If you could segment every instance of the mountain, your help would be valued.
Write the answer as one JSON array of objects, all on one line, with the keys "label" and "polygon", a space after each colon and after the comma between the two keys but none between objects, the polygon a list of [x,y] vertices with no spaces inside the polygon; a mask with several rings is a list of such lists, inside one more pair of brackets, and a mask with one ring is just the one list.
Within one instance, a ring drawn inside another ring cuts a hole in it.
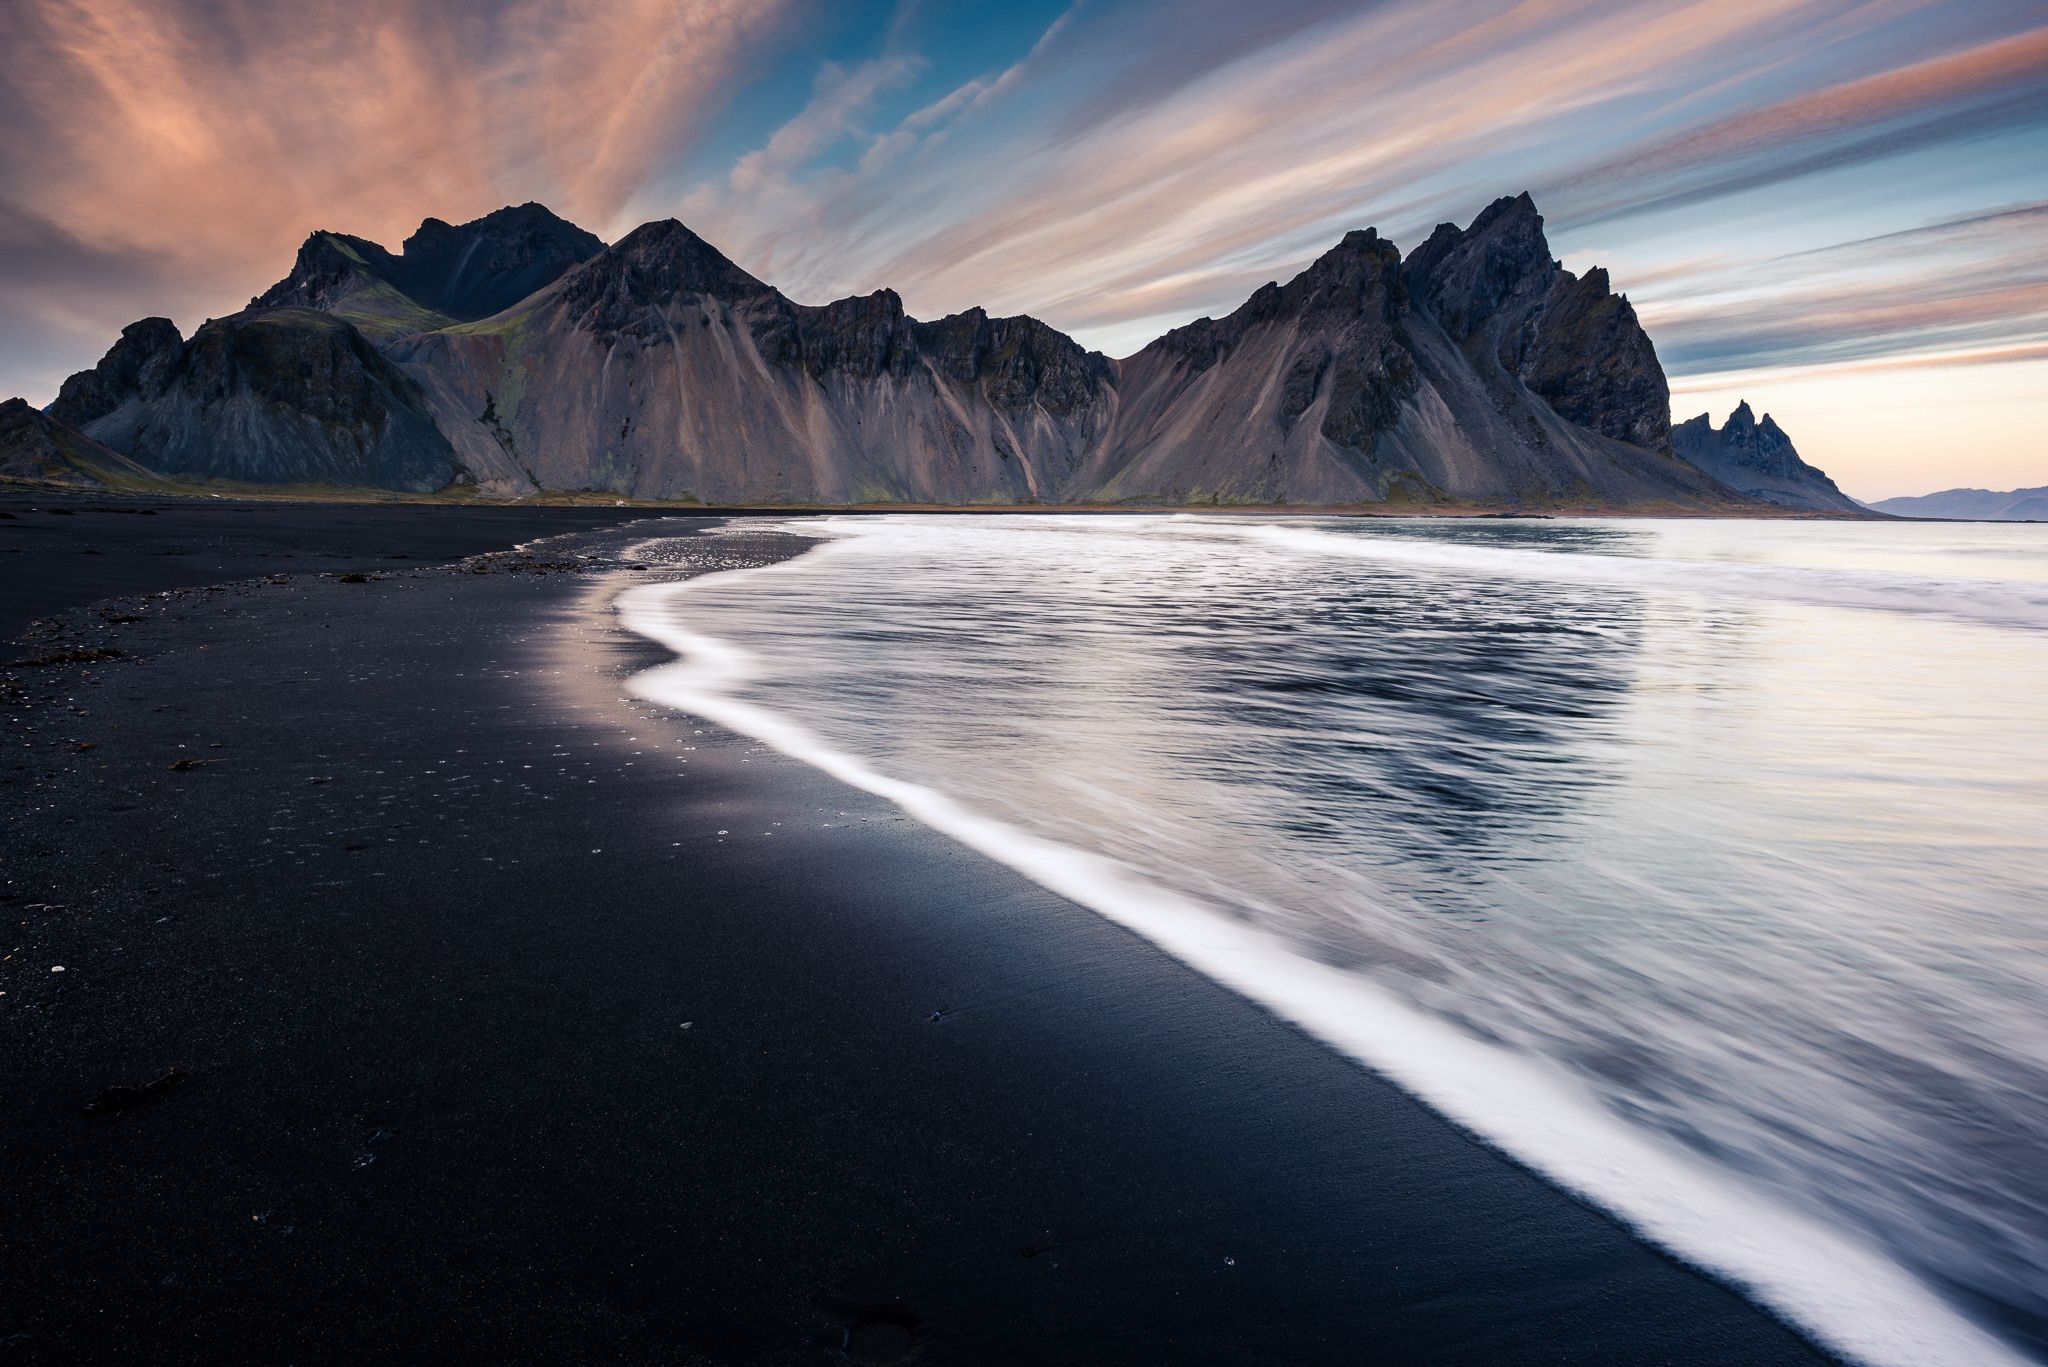
[{"label": "mountain", "polygon": [[296,307],[317,309],[341,316],[372,336],[429,329],[490,316],[516,303],[604,249],[603,242],[536,203],[501,209],[459,227],[430,216],[394,255],[376,243],[344,234],[317,231],[302,244],[290,275],[251,301],[251,310]]},{"label": "mountain", "polygon": [[1843,493],[1825,473],[1801,460],[1791,440],[1767,413],[1759,422],[1746,402],[1741,402],[1718,432],[1713,426],[1706,413],[1671,428],[1672,447],[1679,456],[1735,490],[1786,507],[1809,511],[1860,512],[1863,507]]},{"label": "mountain", "polygon": [[337,485],[427,492],[464,478],[453,449],[426,411],[420,388],[348,321],[312,309],[289,307],[251,311],[205,323],[186,341],[168,319],[146,319],[129,326],[95,369],[68,378],[47,415],[161,475],[264,483]]},{"label": "mountain", "polygon": [[16,397],[0,402],[0,481],[103,487],[161,487],[166,483],[160,476]]},{"label": "mountain", "polygon": [[423,489],[468,481],[495,495],[570,489],[709,503],[1115,503],[1588,507],[1744,511],[1756,504],[1673,451],[1666,380],[1635,312],[1598,269],[1577,276],[1552,259],[1534,203],[1525,195],[1497,200],[1464,229],[1444,223],[1409,260],[1370,229],[1351,233],[1287,283],[1268,283],[1225,319],[1196,319],[1120,362],[1087,350],[1039,320],[968,311],[928,322],[912,318],[889,289],[815,306],[795,303],[674,220],[646,224],[610,247],[532,204],[454,227],[429,218],[397,254],[345,234],[314,233],[285,281],[183,342],[163,319],[132,326],[98,367],[71,379],[50,413],[151,468],[183,475]]},{"label": "mountain", "polygon": [[1609,294],[1604,272],[1578,279],[1551,259],[1534,204],[1525,195],[1495,202],[1466,231],[1445,223],[1404,266],[1397,248],[1370,230],[1354,232],[1287,284],[1268,284],[1230,316],[1177,328],[1121,364],[1119,426],[1083,483],[1093,497],[1267,503],[1496,502],[1530,506],[1612,504],[1710,506],[1730,500],[1727,492],[1668,452],[1668,391],[1653,349],[1626,300]]},{"label": "mountain", "polygon": [[1874,510],[1903,517],[1964,520],[2016,521],[2048,521],[2048,486],[2000,492],[1973,488],[1957,488],[1919,496],[1898,497],[1874,502],[1869,505]]},{"label": "mountain", "polygon": [[669,220],[645,225],[562,280],[496,318],[406,339],[391,353],[425,384],[445,430],[456,433],[465,461],[485,482],[524,479],[546,488],[598,487],[639,496],[708,502],[1018,502],[1061,498],[1067,473],[1106,432],[1115,412],[1114,365],[1033,319],[992,319],[977,311],[923,324],[909,318],[892,290],[813,307],[795,304],[739,268],[685,227]]}]

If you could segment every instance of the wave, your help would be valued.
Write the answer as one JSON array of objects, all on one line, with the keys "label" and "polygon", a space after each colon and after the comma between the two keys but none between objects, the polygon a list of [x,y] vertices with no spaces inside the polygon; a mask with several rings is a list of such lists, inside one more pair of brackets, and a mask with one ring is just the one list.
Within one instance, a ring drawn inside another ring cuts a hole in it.
[{"label": "wave", "polygon": [[[1846,1358],[1887,1367],[2025,1367],[2022,1358],[1876,1249],[1811,1215],[1795,1210],[1650,1132],[1629,1126],[1560,1066],[1480,1040],[1353,974],[1298,954],[1281,941],[1192,898],[1164,889],[1118,861],[1047,839],[975,811],[936,789],[883,774],[861,758],[828,745],[799,723],[739,695],[761,672],[744,648],[690,628],[682,601],[708,580],[744,575],[760,580],[809,571],[818,557],[845,551],[881,528],[809,524],[799,530],[829,536],[798,560],[634,588],[616,600],[622,624],[679,657],[629,680],[636,695],[740,733],[898,807],[914,819],[1150,941],[1175,958],[1395,1083],[1480,1140],[1623,1221],[1637,1234],[1688,1264],[1708,1271]],[[1644,560],[1481,549],[1476,559],[1522,568],[1522,561],[1606,560],[1622,571],[1650,568]],[[1354,538],[1305,532],[1320,542]],[[1251,528],[1256,536],[1294,530]]]},{"label": "wave", "polygon": [[1327,532],[1308,528],[1235,524],[1237,535],[1300,553],[1376,561],[1404,568],[1472,575],[1712,595],[1797,604],[1933,615],[2004,627],[2048,629],[2048,584],[2009,580],[1928,576],[1707,560],[1652,559],[1639,556],[1481,546],[1402,535]]}]

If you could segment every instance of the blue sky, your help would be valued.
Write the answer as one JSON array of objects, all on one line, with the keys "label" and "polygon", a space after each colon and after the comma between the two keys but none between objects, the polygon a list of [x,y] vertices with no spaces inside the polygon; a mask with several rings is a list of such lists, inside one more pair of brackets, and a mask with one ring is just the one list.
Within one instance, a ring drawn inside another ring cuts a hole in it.
[{"label": "blue sky", "polygon": [[1290,274],[1352,227],[1371,225],[1406,248],[1499,195],[1531,190],[1568,266],[1604,265],[1641,311],[1672,377],[1677,417],[1748,401],[1776,413],[1806,454],[1866,498],[1958,484],[2048,484],[2048,15],[2036,4],[1863,0],[1529,0],[1384,0],[1374,3],[1088,0],[1080,4],[813,3],[794,0],[468,0],[423,8],[396,0],[304,0],[287,23],[272,6],[192,0],[24,0],[0,102],[0,387],[45,403],[65,373],[93,362],[125,321],[162,312],[186,327],[235,309],[285,271],[297,242],[318,226],[397,243],[428,213],[455,221],[534,198],[611,239],[648,218],[679,216],[755,273],[809,303],[889,285],[922,317],[971,306],[1035,314],[1115,356],[1196,315],[1226,312],[1263,281]]}]

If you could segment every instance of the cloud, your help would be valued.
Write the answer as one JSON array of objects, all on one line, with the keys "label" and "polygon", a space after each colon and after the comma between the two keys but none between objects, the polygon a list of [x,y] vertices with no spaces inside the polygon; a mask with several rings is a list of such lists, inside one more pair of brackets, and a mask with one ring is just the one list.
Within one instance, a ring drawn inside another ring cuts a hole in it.
[{"label": "cloud", "polygon": [[[396,243],[426,212],[456,219],[532,197],[613,236],[657,195],[753,272],[812,302],[892,285],[924,317],[977,305],[1036,314],[1108,350],[1126,352],[1191,315],[1229,311],[1260,283],[1295,272],[1349,228],[1371,225],[1410,248],[1442,219],[1464,220],[1496,195],[1531,188],[1575,266],[1605,261],[1645,314],[1674,374],[1769,356],[1782,365],[2029,345],[2040,333],[2026,284],[2044,276],[2040,205],[1977,204],[1960,172],[1942,221],[1915,227],[1889,210],[1843,218],[1837,244],[1747,219],[1732,197],[1762,185],[1880,185],[1903,150],[1984,145],[1985,134],[2048,126],[2048,30],[2026,6],[1856,0],[1088,0],[978,72],[948,69],[944,47],[920,53],[914,5],[865,48],[800,0],[302,0],[287,24],[258,0],[20,0],[0,110],[0,307],[11,327],[93,355],[132,316],[226,311],[281,272],[299,238],[318,225]],[[682,167],[711,121],[773,54],[805,51],[816,74],[801,110],[722,165]],[[1691,238],[1644,245],[1672,222],[1700,225]],[[2003,199],[2044,192],[2008,174]]]},{"label": "cloud", "polygon": [[1677,376],[1745,367],[1819,367],[1880,358],[2012,352],[2048,338],[2048,201],[2004,205],[1821,247],[1752,257],[1727,256],[1675,269],[1636,293],[1635,302],[1669,372]]},{"label": "cloud", "polygon": [[1699,202],[1968,135],[2048,120],[2048,25],[1883,72],[1800,93],[1637,148],[1554,182],[1552,188],[1572,207],[1559,222],[1575,226]]},{"label": "cloud", "polygon": [[[1212,6],[1196,22],[1150,5],[1064,15],[1059,33],[1014,67],[1000,126],[965,120],[993,78],[961,83],[878,137],[852,174],[789,174],[771,214],[699,193],[688,205],[716,215],[717,239],[752,269],[810,299],[896,286],[916,310],[945,313],[974,304],[1033,312],[1101,344],[1142,342],[1142,327],[1232,307],[1254,286],[1297,269],[1348,227],[1370,223],[1411,246],[1440,218],[1465,217],[1499,193],[1534,186],[1559,223],[1623,182],[1621,154],[1585,168],[1584,147],[1613,147],[1616,130],[1674,124],[1694,168],[1712,169],[1804,128],[1846,140],[1912,108],[1933,109],[1968,76],[2011,83],[2031,67],[2031,46],[1993,43],[1904,75],[1836,81],[1804,103],[1765,100],[1746,122],[1725,110],[1752,86],[1758,47],[1792,46],[1825,31],[1836,44],[1877,39],[1929,0],[1705,0],[1649,6],[1607,0],[1391,0],[1362,10],[1314,5]],[[1551,198],[1551,179],[1578,192]]]},{"label": "cloud", "polygon": [[[458,0],[427,6],[400,0],[299,0],[287,15],[254,0],[20,0],[10,8],[7,119],[0,132],[0,206],[17,218],[29,211],[63,235],[72,267],[48,258],[36,281],[9,287],[0,304],[9,314],[51,321],[57,300],[96,312],[105,334],[142,312],[228,312],[285,270],[297,243],[314,227],[337,228],[395,244],[429,213],[455,220],[534,197],[601,230],[660,165],[689,145],[786,18],[787,0]],[[109,313],[101,294],[64,294],[86,262],[117,258],[149,264],[155,283]]]}]

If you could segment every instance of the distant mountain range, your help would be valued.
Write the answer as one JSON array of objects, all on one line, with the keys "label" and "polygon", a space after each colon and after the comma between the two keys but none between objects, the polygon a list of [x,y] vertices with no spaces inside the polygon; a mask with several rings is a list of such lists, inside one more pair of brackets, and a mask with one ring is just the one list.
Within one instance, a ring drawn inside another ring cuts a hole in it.
[{"label": "distant mountain range", "polygon": [[1873,502],[1867,506],[1878,511],[1903,517],[1963,520],[2018,521],[2048,521],[2048,486],[2000,492],[1974,488],[1956,488],[1918,496],[1899,497]]},{"label": "distant mountain range", "polygon": [[1369,229],[1351,233],[1289,282],[1266,284],[1225,319],[1196,319],[1120,362],[1087,350],[1039,320],[970,311],[923,323],[888,289],[815,307],[791,302],[674,220],[646,224],[611,246],[532,203],[456,226],[428,218],[397,254],[360,238],[320,231],[303,244],[290,274],[233,317],[207,321],[188,339],[161,317],[130,325],[96,368],[71,376],[45,413],[0,421],[0,477],[110,483],[139,480],[471,492],[501,498],[564,490],[709,504],[1138,504],[1750,511],[1765,503],[1833,513],[1859,511],[1768,420],[1754,425],[1745,404],[1718,433],[1704,418],[1672,428],[1666,379],[1635,311],[1598,268],[1578,277],[1552,259],[1538,212],[1527,194],[1495,201],[1467,229],[1444,223],[1409,259]]}]

